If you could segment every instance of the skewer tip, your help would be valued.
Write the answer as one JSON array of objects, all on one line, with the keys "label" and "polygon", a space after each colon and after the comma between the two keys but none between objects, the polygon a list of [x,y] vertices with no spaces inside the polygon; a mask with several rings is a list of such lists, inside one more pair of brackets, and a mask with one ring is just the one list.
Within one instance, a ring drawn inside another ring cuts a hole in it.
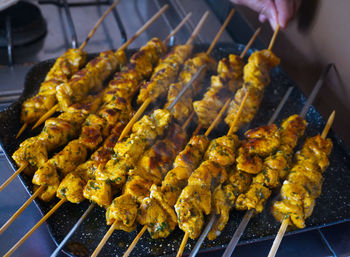
[{"label": "skewer tip", "polygon": [[324,129],[321,136],[324,140],[326,138],[329,131],[334,121],[335,115],[335,110],[333,110],[333,111],[329,117]]},{"label": "skewer tip", "polygon": [[188,240],[189,235],[188,232],[185,232],[184,236],[179,249],[177,253],[176,257],[178,257],[182,256],[184,249]]},{"label": "skewer tip", "polygon": [[20,138],[19,137],[24,131],[27,127],[28,125],[28,123],[24,123],[20,129],[16,136],[16,139]]}]

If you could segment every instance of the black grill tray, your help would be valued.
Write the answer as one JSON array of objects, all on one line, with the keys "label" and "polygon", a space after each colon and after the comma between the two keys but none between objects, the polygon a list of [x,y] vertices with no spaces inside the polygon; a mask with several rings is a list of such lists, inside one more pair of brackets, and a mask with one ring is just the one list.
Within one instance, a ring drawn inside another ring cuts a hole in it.
[{"label": "black grill tray", "polygon": [[[331,130],[329,136],[335,144],[330,158],[331,162],[330,166],[324,174],[325,179],[322,190],[322,194],[317,200],[313,215],[306,222],[308,226],[304,229],[287,232],[290,234],[318,228],[350,220],[350,195],[347,188],[350,183],[350,163],[349,152],[341,141]],[[29,71],[26,77],[24,91],[19,100],[0,113],[0,139],[1,145],[11,165],[15,170],[15,165],[11,157],[21,141],[28,137],[38,134],[40,129],[30,132],[26,131],[18,141],[15,136],[21,126],[19,119],[22,101],[35,94],[46,74],[55,60],[49,60],[37,64]],[[272,82],[267,88],[260,110],[250,127],[266,124],[289,86],[295,87],[285,106],[282,110],[276,122],[280,124],[282,119],[301,111],[306,99],[302,93],[279,67],[272,71]],[[64,249],[68,254],[81,256],[92,253],[108,228],[105,223],[105,210],[101,208],[95,208],[73,236],[68,244]],[[78,205],[66,203],[47,221],[50,232],[53,238],[58,244],[64,237],[87,208],[89,203],[85,202]],[[132,256],[164,256],[175,255],[184,233],[177,228],[168,238],[160,240],[152,240],[146,232],[133,252]],[[271,199],[262,213],[252,218],[240,242],[242,244],[260,241],[272,238],[278,230],[280,223],[276,222],[270,213]],[[122,255],[140,229],[138,226],[138,230],[131,233],[120,231],[115,231],[101,252],[100,256],[111,256]],[[220,236],[214,241],[205,240],[201,251],[210,251],[221,248],[227,245],[244,214],[244,212],[232,211],[229,222]],[[312,106],[306,117],[308,124],[306,135],[313,136],[321,132],[326,122]],[[211,55],[218,60],[226,56],[230,53],[240,54],[244,46],[231,44],[219,44],[213,51]],[[58,200],[48,203],[44,203],[40,201],[35,202],[44,215]],[[21,175],[22,184],[32,193],[32,185],[28,177]],[[214,136],[223,135],[227,130],[224,124],[214,132]],[[205,51],[209,45],[195,45],[195,52]],[[190,251],[194,244],[190,239],[185,249],[185,253]],[[127,55],[130,56],[136,50],[127,50]],[[210,84],[209,76],[205,83]],[[97,54],[91,54],[90,59]]]}]

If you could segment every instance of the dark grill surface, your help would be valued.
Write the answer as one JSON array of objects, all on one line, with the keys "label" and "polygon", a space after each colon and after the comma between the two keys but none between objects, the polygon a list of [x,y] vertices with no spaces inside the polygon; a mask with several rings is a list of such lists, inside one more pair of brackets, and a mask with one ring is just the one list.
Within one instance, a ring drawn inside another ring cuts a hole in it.
[{"label": "dark grill surface", "polygon": [[[302,230],[292,231],[288,233],[296,233],[350,220],[350,195],[347,189],[350,179],[350,163],[349,152],[341,141],[331,130],[329,136],[335,144],[330,158],[331,164],[324,174],[325,179],[322,190],[322,194],[317,200],[313,215],[307,219],[307,227]],[[19,120],[22,101],[35,93],[48,70],[53,63],[53,59],[36,64],[26,77],[25,91],[19,101],[14,103],[0,114],[0,137],[1,145],[13,168],[15,164],[10,157],[23,139],[38,134],[40,129],[36,130],[32,133],[26,131],[18,141],[15,136],[21,125]],[[91,254],[108,229],[105,223],[105,210],[96,207],[71,239],[69,244],[65,248],[65,252],[79,256],[87,253]],[[267,88],[263,102],[257,115],[250,127],[266,124],[289,86],[295,86],[284,72],[277,67],[272,73],[272,82]],[[152,240],[146,232],[132,253],[135,256],[166,256],[176,254],[184,233],[177,228],[168,238],[161,240]],[[88,206],[88,201],[78,205],[65,203],[48,221],[50,231],[56,242],[60,242],[73,226]],[[280,224],[274,220],[269,210],[271,203],[271,199],[263,212],[252,219],[240,242],[242,244],[254,241],[261,241],[274,237],[278,230]],[[101,252],[100,256],[122,255],[141,227],[136,231],[130,233],[115,231]],[[222,248],[228,243],[244,214],[243,212],[232,211],[229,222],[220,236],[212,242],[207,240],[203,243],[202,251],[212,250]],[[295,87],[285,106],[282,110],[276,122],[278,126],[284,118],[301,111],[306,99],[299,89]],[[306,117],[308,124],[306,136],[313,136],[321,132],[326,122],[312,106]],[[229,44],[219,44],[211,54],[217,61],[231,53],[239,54],[245,46]],[[44,214],[57,202],[48,203],[37,201],[39,207]],[[212,138],[227,133],[227,126],[222,126],[213,133]],[[21,176],[24,185],[30,190],[32,189],[30,178]],[[195,242],[190,239],[184,251],[189,253]],[[208,45],[196,45],[195,52],[207,50]],[[209,76],[205,83],[210,83]],[[127,53],[131,54],[135,51],[131,50]],[[276,196],[277,192],[270,198],[272,199]]]}]

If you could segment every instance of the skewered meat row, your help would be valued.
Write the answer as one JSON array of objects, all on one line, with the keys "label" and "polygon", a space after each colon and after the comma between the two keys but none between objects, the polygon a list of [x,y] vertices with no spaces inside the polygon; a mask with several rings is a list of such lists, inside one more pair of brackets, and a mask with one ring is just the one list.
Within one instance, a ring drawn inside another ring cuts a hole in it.
[{"label": "skewered meat row", "polygon": [[255,51],[249,58],[248,61],[244,68],[243,75],[243,84],[242,88],[238,89],[233,100],[231,102],[226,116],[225,121],[228,125],[232,123],[238,113],[239,107],[247,91],[249,94],[241,114],[238,118],[235,128],[233,130],[234,133],[241,127],[250,122],[253,118],[258,110],[258,109],[263,97],[264,89],[270,82],[270,78],[269,74],[270,70],[278,65],[280,61],[271,51],[267,50]]},{"label": "skewered meat row", "polygon": [[233,135],[234,136],[224,136],[213,140],[209,146],[205,156],[205,160],[191,175],[188,180],[188,184],[182,191],[175,205],[179,227],[189,235],[189,237],[193,239],[198,237],[204,224],[204,214],[207,215],[212,211],[212,193],[217,185],[222,184],[227,178],[227,170],[235,161],[235,152],[239,142],[237,136]]},{"label": "skewered meat row", "polygon": [[193,171],[199,164],[203,157],[209,143],[209,141],[207,137],[203,135],[197,135],[192,137],[183,150],[177,155],[173,164],[173,169],[168,172],[162,182],[161,186],[153,185],[150,190],[150,197],[146,197],[143,201],[140,207],[140,214],[138,217],[138,221],[143,225],[147,225],[148,230],[152,238],[156,238],[167,237],[174,229],[177,223],[176,214],[173,207],[175,205],[176,201],[182,190],[186,185],[188,179]]},{"label": "skewered meat row", "polygon": [[[306,127],[306,122],[297,115],[293,115],[284,121],[281,127],[280,140],[280,144],[277,149],[272,150],[271,146],[271,155],[264,159],[260,173],[253,178],[253,182],[247,192],[237,197],[236,204],[236,208],[239,210],[248,210],[253,208],[258,212],[263,211],[263,206],[271,193],[270,189],[278,187],[282,178],[286,176],[285,170],[287,170],[292,158],[293,150],[297,143],[299,138],[303,135]],[[264,145],[272,145],[275,140],[268,136],[266,136],[266,142],[260,145],[265,149]],[[240,166],[242,167],[246,166],[244,160]],[[263,133],[266,131],[260,131]],[[253,151],[259,151],[258,149]],[[264,150],[260,150],[262,153]],[[237,160],[238,163],[239,158]]]},{"label": "skewered meat row", "polygon": [[122,195],[114,199],[112,203],[107,209],[106,216],[107,224],[111,224],[117,221],[117,229],[121,229],[129,232],[137,227],[135,222],[138,215],[139,206],[145,198],[149,196],[149,191],[152,184],[159,184],[161,181],[176,155],[183,147],[187,140],[185,131],[180,126],[173,122],[169,129],[166,137],[162,140],[158,140],[143,156],[138,162],[137,166],[129,172],[128,180],[124,187]]},{"label": "skewered meat row", "polygon": [[159,98],[165,97],[168,91],[170,84],[174,82],[178,74],[180,67],[190,55],[193,47],[190,45],[179,45],[174,47],[168,55],[162,59],[156,68],[149,82],[144,84],[141,88],[137,99],[137,103],[141,104],[147,100],[151,100],[151,102],[155,102]]},{"label": "skewered meat row", "polygon": [[[236,169],[229,177],[226,183],[220,186],[215,190],[213,199],[216,212],[220,217],[214,224],[208,235],[209,240],[214,240],[221,232],[228,222],[230,209],[234,207],[240,209],[247,209],[254,208],[260,211],[262,205],[269,195],[269,190],[278,186],[280,180],[284,179],[286,175],[286,171],[290,165],[294,149],[299,139],[303,134],[307,123],[297,115],[292,115],[282,122],[279,132],[280,136],[280,145],[275,153],[264,159],[263,166],[263,171],[253,178],[253,184],[251,184],[252,179],[249,173]],[[272,141],[267,141],[256,144],[257,133],[261,135],[267,133],[266,126],[249,131],[246,133],[249,138],[245,146],[249,145],[250,147],[258,145],[262,149],[254,149],[255,152],[266,152],[266,147],[263,146]],[[264,136],[268,138],[270,136]]]},{"label": "skewered meat row", "polygon": [[[58,178],[68,174],[77,168],[77,166],[86,160],[88,150],[90,152],[96,149],[103,139],[107,137],[110,133],[111,128],[119,122],[127,122],[130,118],[132,110],[131,105],[132,96],[131,91],[136,92],[137,84],[137,80],[125,80],[129,75],[135,75],[135,68],[144,65],[145,58],[150,69],[144,66],[146,69],[139,75],[139,79],[143,79],[142,75],[147,76],[152,70],[152,65],[156,64],[151,59],[158,59],[154,55],[161,54],[162,51],[157,52],[157,43],[162,42],[157,39],[153,39],[145,46],[140,49],[140,52],[147,53],[134,55],[131,59],[132,68],[117,75],[115,79],[111,81],[104,93],[108,95],[103,106],[99,110],[97,114],[90,114],[84,122],[79,139],[71,142],[59,153],[38,169],[33,179],[33,183],[39,185],[45,185],[47,188],[40,198],[47,201],[54,197],[56,190],[59,185],[59,179],[47,181],[47,174],[54,178]],[[117,96],[110,98],[111,90],[120,88],[127,92],[124,97],[119,93],[120,97]],[[76,155],[71,153],[78,148]],[[128,89],[128,86],[135,87]],[[147,74],[146,70],[151,70]],[[50,194],[48,194],[47,190],[50,190]],[[45,198],[41,197],[45,194]]]},{"label": "skewered meat row", "polygon": [[208,128],[215,119],[218,113],[223,106],[226,101],[236,90],[242,86],[243,61],[240,57],[233,54],[230,54],[228,58],[223,58],[219,63],[217,69],[217,75],[211,77],[211,85],[208,91],[204,95],[202,100],[193,102],[193,107],[196,113],[200,123],[203,127]]},{"label": "skewered meat row", "polygon": [[46,76],[44,82],[41,83],[38,94],[24,101],[22,106],[21,117],[21,122],[30,124],[36,121],[49,110],[54,106],[57,100],[55,94],[57,86],[68,81],[74,73],[76,73],[79,69],[86,61],[86,53],[78,49],[70,49],[57,59],[52,67]]},{"label": "skewered meat row", "polygon": [[162,136],[168,127],[171,120],[171,115],[167,110],[157,109],[150,116],[146,115],[133,125],[131,136],[125,140],[116,144],[114,148],[115,153],[103,169],[98,169],[95,173],[95,180],[89,180],[84,190],[84,197],[95,202],[101,206],[110,206],[112,199],[112,187],[119,189],[124,185],[127,176],[130,170],[134,168],[141,156],[150,146],[155,141],[158,136]]},{"label": "skewered meat row", "polygon": [[315,200],[321,193],[321,191],[323,180],[322,174],[329,165],[329,161],[328,156],[330,155],[332,148],[332,143],[330,139],[325,139],[318,135],[314,137],[306,139],[301,151],[298,152],[295,157],[296,161],[291,169],[287,178],[283,184],[280,192],[282,200],[274,203],[272,209],[272,213],[277,220],[281,222],[285,219],[288,219],[289,223],[294,225],[299,228],[305,228],[305,219],[311,216],[315,204]]},{"label": "skewered meat row", "polygon": [[178,82],[174,83],[170,85],[167,98],[167,102],[165,108],[169,106],[176,98],[186,84],[190,81],[194,74],[198,71],[200,67],[205,66],[200,75],[192,85],[181,98],[174,106],[171,111],[173,113],[174,117],[179,123],[183,123],[193,110],[192,102],[194,97],[200,93],[203,89],[203,81],[205,74],[207,70],[214,70],[217,62],[205,53],[197,53],[194,57],[189,59],[185,62],[181,72],[180,73]]},{"label": "skewered meat row", "polygon": [[27,165],[27,167],[24,171],[29,175],[31,174],[45,163],[48,159],[48,154],[55,149],[66,144],[71,140],[77,137],[79,133],[81,125],[84,121],[88,114],[96,111],[100,105],[102,99],[100,96],[94,97],[90,96],[85,101],[73,105],[68,108],[67,112],[61,114],[57,117],[46,120],[44,127],[39,135],[34,137],[29,138],[22,142],[19,147],[12,156],[18,166],[22,166]]},{"label": "skewered meat row", "polygon": [[71,105],[75,102],[80,101],[88,94],[88,92],[93,90],[98,91],[102,88],[104,82],[118,67],[119,71],[126,63],[126,59],[125,52],[121,50],[117,50],[116,52],[110,50],[101,52],[99,56],[95,58],[91,61],[81,70],[72,76],[72,77],[69,81],[58,86],[56,95],[61,111],[64,111]]}]

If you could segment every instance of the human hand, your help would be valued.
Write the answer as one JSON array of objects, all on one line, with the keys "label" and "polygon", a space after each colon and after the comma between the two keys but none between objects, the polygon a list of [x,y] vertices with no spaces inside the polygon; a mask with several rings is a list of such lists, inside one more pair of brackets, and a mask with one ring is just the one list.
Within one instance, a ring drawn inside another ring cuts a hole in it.
[{"label": "human hand", "polygon": [[259,18],[260,22],[265,22],[267,19],[270,23],[271,27],[275,30],[278,23],[281,28],[285,28],[290,20],[295,17],[299,8],[301,0],[231,0],[233,3],[246,6],[259,13]]}]

